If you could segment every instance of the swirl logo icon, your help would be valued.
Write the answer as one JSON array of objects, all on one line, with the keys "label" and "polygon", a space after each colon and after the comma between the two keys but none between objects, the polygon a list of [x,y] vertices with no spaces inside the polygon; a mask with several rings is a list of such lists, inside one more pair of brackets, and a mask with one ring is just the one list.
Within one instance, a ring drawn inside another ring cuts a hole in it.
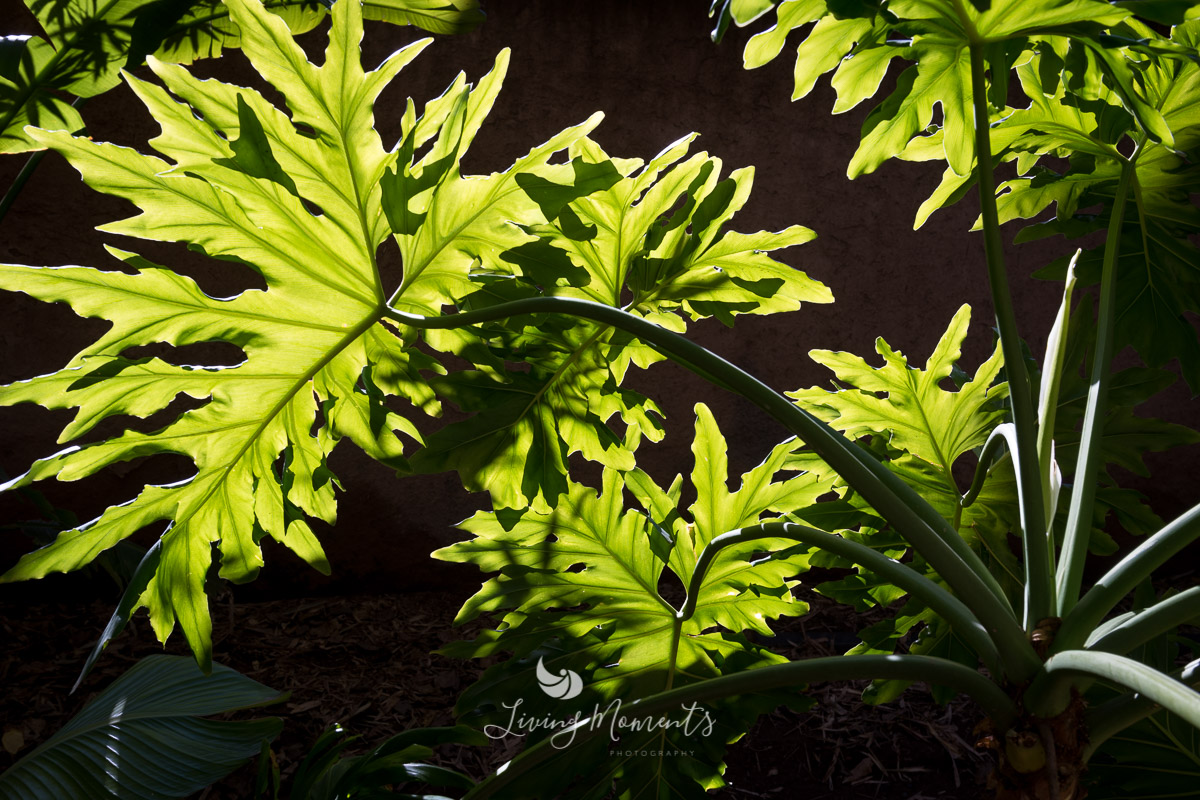
[{"label": "swirl logo icon", "polygon": [[566,669],[556,674],[545,667],[541,657],[535,667],[539,686],[546,694],[557,699],[569,700],[579,695],[583,688],[582,680],[576,672]]}]

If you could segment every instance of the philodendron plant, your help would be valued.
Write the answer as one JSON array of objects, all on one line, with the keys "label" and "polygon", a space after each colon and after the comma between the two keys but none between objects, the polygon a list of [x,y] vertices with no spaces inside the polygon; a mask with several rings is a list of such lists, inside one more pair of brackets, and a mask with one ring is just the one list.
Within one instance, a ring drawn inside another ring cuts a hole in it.
[{"label": "philodendron plant", "polygon": [[[125,77],[162,126],[154,157],[58,132],[26,129],[27,137],[66,156],[92,188],[131,200],[142,212],[104,230],[187,245],[261,273],[267,288],[215,300],[184,275],[113,248],[126,271],[2,266],[0,284],[113,324],[61,371],[3,388],[0,401],[77,409],[64,442],[114,415],[149,417],[183,393],[204,402],[154,432],[131,430],[42,459],[8,489],[43,479],[77,480],[117,462],[161,452],[190,457],[196,473],[181,483],[152,487],[24,558],[2,578],[10,582],[78,568],[145,525],[164,524],[92,657],[140,606],[164,640],[178,622],[203,667],[212,657],[205,580],[217,545],[222,578],[249,581],[263,563],[259,542],[269,535],[322,570],[329,567],[307,519],[334,519],[336,486],[326,459],[343,437],[399,473],[457,470],[468,489],[489,491],[495,508],[463,524],[474,537],[437,554],[497,572],[461,613],[506,612],[500,629],[450,649],[464,656],[514,652],[461,698],[463,720],[491,735],[538,731],[541,738],[467,796],[692,797],[723,783],[723,751],[767,708],[803,702],[802,687],[818,680],[874,679],[868,697],[885,702],[914,680],[977,700],[997,759],[992,784],[997,797],[1081,798],[1090,757],[1150,716],[1177,752],[1198,758],[1200,660],[1179,664],[1177,628],[1200,615],[1200,589],[1151,585],[1152,573],[1200,536],[1200,505],[1166,525],[1109,475],[1108,464],[1143,471],[1142,453],[1200,439],[1190,430],[1137,417],[1130,410],[1172,380],[1158,368],[1177,357],[1189,385],[1200,385],[1200,346],[1184,312],[1196,310],[1197,157],[1200,153],[1200,11],[1180,2],[894,0],[886,3],[790,0],[775,7],[776,26],[749,41],[749,67],[777,56],[790,31],[812,24],[797,51],[797,97],[831,69],[841,111],[876,94],[892,58],[912,62],[867,119],[851,177],[896,158],[946,161],[945,179],[919,218],[978,187],[986,266],[999,335],[995,353],[969,377],[957,363],[970,312],[961,309],[922,370],[880,339],[881,368],[844,353],[813,352],[838,377],[834,390],[798,389],[790,399],[683,336],[689,320],[786,311],[832,298],[825,286],[769,256],[812,237],[805,228],[745,234],[728,229],[753,180],[681,140],[650,161],[609,157],[590,136],[599,116],[554,136],[499,174],[465,177],[458,167],[499,91],[508,54],[474,87],[461,77],[420,111],[409,101],[396,145],[386,150],[373,126],[372,100],[425,43],[408,46],[368,73],[360,66],[361,6],[338,0],[323,66],[310,64],[283,23],[254,0],[226,0],[247,57],[286,100],[287,114],[253,90],[194,78],[183,68],[148,59],[163,85]],[[729,491],[724,440],[709,409],[697,405],[689,506],[681,477],[665,487],[636,465],[638,444],[665,433],[654,400],[622,386],[628,372],[667,358],[763,407],[791,435]],[[1037,215],[1054,202],[1058,215],[1020,235],[1105,233],[1048,275],[1064,277],[1063,302],[1039,370],[1025,359],[1003,261],[1001,222]],[[805,613],[790,589],[810,566],[846,566],[847,576],[819,589],[858,608],[904,602],[845,656],[789,662],[769,650],[770,619]],[[240,365],[193,367],[126,355],[132,346],[210,341],[241,347]],[[1110,509],[1130,532],[1152,534],[1084,588],[1085,555],[1114,553],[1103,527]],[[1148,764],[1127,747],[1103,757],[1116,777],[1092,792],[1121,791],[1121,766]],[[774,7],[770,2],[729,2],[720,14],[743,25]],[[573,453],[599,465],[599,491],[567,475]],[[1131,343],[1149,366],[1112,373],[1114,349]],[[469,416],[430,432],[445,400]],[[399,254],[403,273],[394,281],[380,265],[381,247]],[[1012,160],[1016,176],[996,187],[994,168]],[[1097,311],[1077,295],[1099,283]],[[964,466],[976,469],[969,487],[954,478]]]},{"label": "philodendron plant", "polygon": [[[240,35],[225,6],[218,0],[25,0],[25,6],[42,28],[46,36],[7,35],[0,39],[0,154],[43,149],[25,130],[27,126],[78,131],[85,127],[77,105],[120,84],[120,70],[136,68],[148,54],[173,63],[189,63],[196,59],[218,56],[224,48],[236,47]],[[476,0],[366,0],[363,11],[366,18],[419,26],[436,34],[471,30],[484,18]],[[269,7],[296,34],[313,29],[326,16],[327,6],[310,0],[273,0]]]},{"label": "philodendron plant", "polygon": [[[1,222],[45,156],[45,149],[26,133],[27,127],[57,128],[80,134],[86,126],[79,110],[87,101],[121,84],[120,71],[140,66],[148,54],[172,63],[190,63],[197,59],[219,56],[223,49],[238,46],[240,33],[221,0],[25,0],[26,7],[46,36],[6,35],[0,38],[0,154],[33,152],[0,200]],[[365,0],[363,13],[366,18],[416,26],[435,33],[458,33],[474,29],[484,18],[476,0]],[[316,0],[273,0],[267,5],[296,34],[316,27],[327,16],[327,5]]]}]

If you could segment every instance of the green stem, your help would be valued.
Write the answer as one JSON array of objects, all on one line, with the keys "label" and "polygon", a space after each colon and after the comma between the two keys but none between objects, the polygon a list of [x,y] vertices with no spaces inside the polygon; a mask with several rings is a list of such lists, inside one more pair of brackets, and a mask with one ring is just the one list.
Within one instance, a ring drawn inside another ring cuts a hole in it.
[{"label": "green stem", "polygon": [[[1161,706],[1153,700],[1138,693],[1132,693],[1120,696],[1088,711],[1086,719],[1089,740],[1083,755],[1085,763],[1105,741],[1158,710]],[[1189,686],[1200,687],[1200,658],[1181,669],[1171,673],[1171,677]]]},{"label": "green stem", "polygon": [[1095,628],[1114,607],[1156,569],[1194,541],[1200,537],[1200,505],[1196,505],[1141,544],[1098,580],[1065,617],[1055,639],[1051,652],[1060,652],[1082,647]]},{"label": "green stem", "polygon": [[418,328],[455,328],[524,314],[562,313],[599,321],[630,333],[703,378],[730,389],[754,403],[802,439],[851,486],[855,488],[925,558],[975,614],[999,648],[1009,677],[1019,683],[1031,677],[1041,665],[1026,635],[1017,624],[1001,588],[979,558],[938,513],[911,488],[879,462],[825,424],[743,370],[688,339],[619,309],[590,301],[569,298],[541,297],[515,301],[460,314],[425,317],[389,309],[384,313],[395,321]]},{"label": "green stem", "polygon": [[679,619],[686,620],[694,613],[707,570],[718,553],[726,547],[744,542],[770,538],[787,539],[807,544],[832,553],[883,576],[891,583],[919,599],[949,622],[956,633],[971,646],[994,676],[1002,676],[998,650],[983,627],[965,604],[934,582],[907,565],[884,555],[865,545],[825,531],[794,523],[775,521],[747,527],[720,535],[709,542],[701,552],[689,583],[686,600],[678,614]]},{"label": "green stem", "polygon": [[994,429],[980,452],[978,462],[972,482],[967,492],[963,494],[958,503],[959,510],[963,510],[973,505],[982,489],[992,465],[1001,458],[1007,441],[1003,435],[998,435]]},{"label": "green stem", "polygon": [[1082,650],[1072,650],[1051,656],[1045,663],[1043,672],[1031,683],[1022,700],[1027,711],[1037,717],[1048,718],[1056,716],[1066,709],[1071,699],[1070,688],[1081,678],[1088,681],[1100,680],[1127,688],[1176,714],[1194,726],[1200,729],[1200,694],[1159,670],[1125,656]]},{"label": "green stem", "polygon": [[555,748],[555,740],[570,740],[573,748],[596,736],[609,734],[609,726],[603,722],[605,717],[618,713],[635,715],[639,718],[654,716],[688,707],[692,704],[739,695],[751,695],[773,690],[832,680],[887,679],[918,681],[947,686],[972,697],[1000,730],[1008,730],[1016,718],[1016,711],[1010,699],[1000,687],[976,671],[945,659],[915,655],[862,655],[818,658],[747,670],[678,688],[648,697],[595,718],[587,718],[531,746],[506,765],[503,770],[486,778],[464,796],[463,800],[480,800],[494,796],[517,783],[526,773],[569,749]]},{"label": "green stem", "polygon": [[[1092,642],[1088,643],[1085,649],[1091,652],[1124,655],[1144,644],[1200,617],[1200,587],[1193,588],[1131,614],[1120,624],[1116,625]],[[1087,692],[1094,680],[1085,677],[1070,683],[1080,695]],[[1062,692],[1066,681],[1060,681],[1056,687]]]},{"label": "green stem", "polygon": [[672,625],[671,640],[670,650],[668,660],[669,668],[666,683],[664,690],[669,690],[673,688],[677,668],[678,650],[682,634],[682,629],[683,623],[691,616],[683,617],[678,611]]},{"label": "green stem", "polygon": [[1071,611],[1078,600],[1093,520],[1093,507],[1101,458],[1104,417],[1107,411],[1107,396],[1113,348],[1116,307],[1116,270],[1127,195],[1136,176],[1135,161],[1131,159],[1124,163],[1114,199],[1103,257],[1095,347],[1087,402],[1066,527],[1057,581],[1059,611],[1064,615]]},{"label": "green stem", "polygon": [[1193,587],[1174,596],[1164,599],[1149,607],[1138,611],[1129,619],[1106,633],[1086,648],[1091,650],[1124,654],[1162,634],[1174,631],[1177,627],[1200,618],[1200,587]]},{"label": "green stem", "polygon": [[1022,495],[1020,512],[1026,574],[1025,588],[1024,623],[1026,630],[1032,631],[1042,619],[1055,615],[1054,583],[1038,473],[1036,440],[1037,424],[1028,374],[1025,365],[1006,270],[996,202],[994,176],[990,168],[991,154],[988,104],[986,94],[983,44],[971,44],[970,50],[978,181],[987,268],[1001,346],[1009,387],[1009,397],[1016,431],[1017,451],[1024,468],[1016,472]]},{"label": "green stem", "polygon": [[1016,451],[1024,468],[1015,472],[1021,491],[1021,538],[1025,556],[1025,630],[1031,631],[1044,619],[1055,614],[1054,576],[1049,557],[1050,550],[1042,510],[1042,483],[1038,480],[1037,441],[1038,422],[1033,410],[1033,398],[1013,308],[1013,296],[1008,287],[1008,272],[1004,264],[1004,244],[1000,236],[1000,214],[996,209],[996,177],[991,171],[991,137],[989,132],[988,93],[984,79],[983,44],[971,44],[971,99],[974,106],[974,132],[976,136],[976,171],[979,177],[979,207],[983,222],[984,252],[988,261],[988,282],[991,288],[991,300],[996,309],[996,326],[1000,333],[1000,348],[1004,356],[1004,369],[1008,376],[1008,397],[1016,429]]}]

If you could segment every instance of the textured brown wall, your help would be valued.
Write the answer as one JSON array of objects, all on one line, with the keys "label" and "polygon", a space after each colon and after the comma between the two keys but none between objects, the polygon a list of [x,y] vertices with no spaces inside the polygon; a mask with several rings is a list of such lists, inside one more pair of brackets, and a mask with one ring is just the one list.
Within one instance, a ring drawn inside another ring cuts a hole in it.
[{"label": "textured brown wall", "polygon": [[[787,57],[752,73],[740,68],[745,33],[733,30],[721,46],[710,44],[704,3],[613,1],[487,0],[488,21],[474,34],[439,40],[398,78],[376,109],[385,142],[393,141],[405,95],[420,102],[439,93],[459,69],[479,78],[503,46],[514,50],[506,87],[466,162],[468,171],[500,170],[530,147],[600,108],[608,116],[594,136],[612,155],[649,158],[690,130],[703,133],[695,146],[722,158],[729,169],[752,164],[758,169],[753,197],[735,221],[738,230],[775,229],[799,222],[818,231],[817,241],[786,252],[782,258],[832,287],[836,302],[769,319],[741,317],[734,332],[714,322],[694,328],[700,341],[784,390],[826,382],[829,375],[804,356],[812,348],[842,349],[870,356],[878,334],[922,364],[960,303],[975,308],[964,363],[971,371],[988,353],[991,324],[980,237],[967,232],[975,213],[972,201],[937,215],[915,234],[910,227],[917,206],[937,183],[939,167],[889,162],[879,173],[849,183],[844,175],[869,103],[848,114],[832,117],[833,94],[824,80],[808,99],[791,104],[791,61]],[[345,486],[338,527],[323,538],[336,572],[326,581],[278,547],[269,548],[260,587],[271,592],[473,585],[474,572],[431,562],[425,554],[455,538],[452,525],[483,505],[484,497],[466,494],[451,476],[399,480],[344,445],[333,463]],[[234,290],[245,277],[201,263],[182,249],[99,235],[92,228],[130,213],[126,203],[89,192],[61,158],[50,156],[0,227],[0,258],[11,263],[115,265],[100,248],[107,241],[197,275],[209,287]],[[635,377],[668,411],[668,440],[644,454],[655,472],[688,471],[692,404],[701,398],[714,404],[731,445],[731,466],[740,471],[752,466],[784,432],[757,410],[718,393],[669,364]],[[48,307],[19,295],[4,295],[0,377],[5,382],[51,371],[104,327],[77,319],[64,306]],[[74,485],[44,487],[53,500],[87,518],[148,482],[158,483],[186,475],[186,464],[157,459]],[[1066,251],[1066,242],[1052,241],[1017,249],[1009,262],[1024,333],[1039,352],[1058,300],[1054,286],[1027,278],[1035,268]],[[11,475],[22,471],[33,458],[56,451],[54,437],[66,414],[26,406],[0,410],[0,465]],[[156,128],[129,91],[121,88],[85,108],[93,137],[142,148]],[[364,61],[370,67],[420,32],[372,23],[367,26]],[[197,66],[200,73],[247,85],[256,81],[239,52]],[[1179,422],[1200,423],[1179,384],[1154,410]],[[1173,510],[1194,493],[1194,481],[1184,477],[1147,487]],[[6,33],[29,23],[20,7],[4,0]],[[0,185],[8,185],[23,159],[0,157]],[[3,519],[26,515],[12,498],[0,498]],[[0,557],[8,564],[18,550],[5,540]],[[324,48],[321,35],[307,36],[310,53]]]}]

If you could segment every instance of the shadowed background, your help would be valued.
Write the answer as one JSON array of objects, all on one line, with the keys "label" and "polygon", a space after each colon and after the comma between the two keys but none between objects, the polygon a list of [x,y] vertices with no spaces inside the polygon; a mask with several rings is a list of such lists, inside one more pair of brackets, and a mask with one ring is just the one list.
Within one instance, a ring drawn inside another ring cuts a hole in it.
[{"label": "shadowed background", "polygon": [[[704,4],[651,3],[628,0],[565,3],[546,0],[484,0],[488,20],[473,34],[440,38],[393,82],[375,107],[385,147],[395,143],[407,95],[420,105],[443,91],[460,69],[476,81],[504,46],[514,50],[504,92],[464,162],[464,173],[502,170],[526,150],[600,109],[607,118],[593,136],[612,156],[649,158],[688,132],[702,133],[693,147],[722,158],[729,169],[756,166],[754,193],[731,227],[745,232],[802,224],[817,231],[817,241],[782,252],[778,257],[831,287],[836,302],[770,318],[739,317],[733,331],[712,320],[691,327],[694,338],[782,391],[828,383],[830,374],[805,355],[814,348],[852,351],[878,365],[873,341],[880,336],[921,366],[962,302],[975,309],[961,364],[970,372],[991,352],[991,316],[980,235],[967,232],[977,211],[973,199],[935,215],[920,231],[911,231],[915,210],[939,181],[939,165],[893,162],[851,183],[844,176],[870,102],[845,115],[831,116],[834,95],[825,78],[807,99],[790,104],[792,61],[787,55],[752,73],[740,67],[746,32],[732,29],[720,45],[711,44]],[[477,572],[427,559],[427,553],[460,537],[452,526],[486,504],[486,496],[466,493],[453,475],[399,479],[345,443],[335,451],[330,464],[344,486],[336,529],[314,523],[334,567],[332,578],[320,576],[278,545],[264,542],[267,567],[248,591],[271,594],[476,587]],[[134,212],[129,203],[89,191],[62,158],[51,154],[0,225],[0,260],[14,263],[119,268],[101,244],[121,246],[193,277],[211,294],[224,297],[259,283],[242,268],[198,257],[181,247],[98,234],[93,228]],[[643,446],[638,458],[657,477],[689,471],[694,402],[712,404],[730,445],[731,472],[740,473],[757,463],[786,432],[757,409],[713,389],[676,366],[662,364],[631,376],[630,384],[652,396],[667,413],[665,442]],[[106,323],[76,318],[68,308],[5,293],[0,341],[0,381],[6,383],[52,371],[104,330]],[[79,483],[39,485],[50,501],[85,520],[135,495],[141,485],[182,479],[190,473],[185,458],[160,457],[122,465]],[[1022,332],[1039,354],[1059,299],[1058,285],[1030,279],[1031,272],[1072,249],[1066,241],[1053,239],[1010,250],[1009,266]],[[0,410],[0,466],[11,477],[60,447],[54,439],[69,415],[26,405]],[[121,87],[88,103],[83,112],[92,137],[142,149],[158,127],[128,89]],[[1193,501],[1199,447],[1183,454],[1147,457],[1149,465],[1175,464],[1149,480],[1122,480],[1149,495],[1151,507],[1168,519]],[[363,64],[371,69],[393,50],[426,34],[414,29],[367,23]],[[1194,426],[1200,421],[1185,386],[1180,381],[1140,412]],[[239,51],[229,50],[220,60],[197,62],[196,73],[247,86],[260,83]],[[35,33],[34,22],[18,1],[2,0],[3,33]],[[19,497],[0,496],[0,521],[24,520],[37,512]],[[31,543],[18,533],[0,539],[0,568],[7,568]],[[234,347],[188,351],[194,363],[233,363],[241,358]],[[0,156],[0,185],[8,187],[25,157]],[[315,60],[324,48],[323,29],[301,39]],[[39,589],[57,593],[66,584],[46,579]],[[169,421],[158,416],[138,428],[149,431]]]}]

